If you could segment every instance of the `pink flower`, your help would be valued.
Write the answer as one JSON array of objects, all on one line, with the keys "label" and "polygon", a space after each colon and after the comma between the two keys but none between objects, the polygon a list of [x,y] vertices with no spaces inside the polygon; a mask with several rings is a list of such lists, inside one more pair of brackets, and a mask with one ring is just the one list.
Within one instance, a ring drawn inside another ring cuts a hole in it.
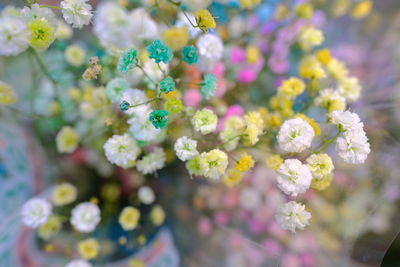
[{"label": "pink flower", "polygon": [[214,219],[217,225],[218,224],[219,226],[223,226],[227,224],[229,220],[229,217],[225,212],[221,211],[217,211],[214,215]]},{"label": "pink flower", "polygon": [[205,236],[209,235],[211,233],[212,229],[212,225],[210,220],[206,217],[201,217],[199,221],[197,227],[198,232],[202,235]]},{"label": "pink flower", "polygon": [[230,57],[230,61],[233,63],[239,63],[245,60],[246,57],[245,52],[242,48],[238,47],[233,47],[231,50]]},{"label": "pink flower", "polygon": [[239,71],[237,75],[237,80],[242,83],[249,83],[253,82],[256,78],[256,75],[254,71],[249,69],[243,69]]},{"label": "pink flower", "polygon": [[302,262],[303,266],[310,267],[315,266],[316,263],[315,260],[314,256],[310,253],[303,253],[300,257],[300,258]]},{"label": "pink flower", "polygon": [[281,260],[281,264],[280,262],[279,266],[286,267],[301,267],[301,265],[300,258],[294,254],[290,253],[286,253],[282,256]]},{"label": "pink flower", "polygon": [[265,255],[268,257],[278,257],[282,249],[280,243],[273,239],[267,239],[263,241],[262,244],[265,248]]},{"label": "pink flower", "polygon": [[223,77],[225,70],[225,66],[223,62],[217,62],[212,72],[211,73],[215,75],[218,79],[219,78]]},{"label": "pink flower", "polygon": [[200,92],[196,89],[188,89],[190,90],[186,90],[183,97],[184,103],[187,106],[193,107],[197,107],[200,103],[202,98]]},{"label": "pink flower", "polygon": [[250,219],[248,227],[249,227],[249,231],[253,234],[258,235],[256,234],[260,234],[264,232],[266,227],[265,226],[265,225],[256,219],[255,218],[251,218],[253,219]]}]

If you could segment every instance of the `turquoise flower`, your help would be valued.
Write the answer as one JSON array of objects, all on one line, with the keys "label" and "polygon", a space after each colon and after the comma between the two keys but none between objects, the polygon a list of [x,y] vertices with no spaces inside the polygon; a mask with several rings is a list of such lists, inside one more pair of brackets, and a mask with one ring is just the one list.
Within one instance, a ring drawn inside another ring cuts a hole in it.
[{"label": "turquoise flower", "polygon": [[172,51],[166,44],[159,40],[155,40],[155,41],[146,47],[146,48],[149,53],[149,58],[154,59],[156,63],[161,63],[159,62],[167,63],[172,60],[173,55]]},{"label": "turquoise flower", "polygon": [[130,108],[130,104],[126,101],[122,101],[120,105],[120,107],[121,111],[125,111],[129,109]]},{"label": "turquoise flower", "polygon": [[200,91],[201,89],[201,94],[203,98],[204,99],[208,100],[213,97],[217,88],[217,78],[212,74],[206,74],[204,77],[203,81],[199,84],[201,85]]},{"label": "turquoise flower", "polygon": [[165,110],[154,110],[150,113],[149,117],[149,121],[153,124],[154,127],[158,129],[161,128],[161,129],[166,127],[168,120],[168,112]]},{"label": "turquoise flower", "polygon": [[133,49],[129,49],[122,53],[122,54],[119,60],[118,65],[117,67],[120,72],[125,73],[136,66],[137,58],[137,53],[136,49],[132,48]]},{"label": "turquoise flower", "polygon": [[182,51],[182,60],[190,65],[191,64],[195,64],[199,61],[198,60],[197,48],[193,46],[185,46]]},{"label": "turquoise flower", "polygon": [[127,89],[129,88],[129,84],[125,79],[121,78],[115,78],[108,82],[108,83],[106,86],[106,94],[109,99],[114,103],[118,103],[120,100],[122,96],[122,92]]},{"label": "turquoise flower", "polygon": [[161,92],[166,93],[168,93],[174,90],[175,86],[174,80],[169,76],[168,76],[159,83],[159,85]]}]

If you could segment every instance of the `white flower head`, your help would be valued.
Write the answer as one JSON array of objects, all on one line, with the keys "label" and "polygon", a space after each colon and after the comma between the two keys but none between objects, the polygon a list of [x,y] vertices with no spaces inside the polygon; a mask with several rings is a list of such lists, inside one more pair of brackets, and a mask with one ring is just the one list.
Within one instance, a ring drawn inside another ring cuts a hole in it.
[{"label": "white flower head", "polygon": [[145,8],[137,8],[133,9],[129,16],[130,20],[130,27],[132,30],[132,39],[134,44],[138,45],[144,40],[155,39],[158,34],[158,30],[157,23],[152,19],[150,15]]},{"label": "white flower head", "polygon": [[92,264],[85,260],[81,259],[75,259],[77,260],[73,260],[68,263],[65,267],[92,267]]},{"label": "white flower head", "polygon": [[140,201],[141,202],[147,205],[148,205],[152,204],[155,200],[155,195],[153,190],[148,186],[141,186],[138,191],[138,197]]},{"label": "white flower head", "polygon": [[140,104],[144,103],[149,100],[148,99],[145,94],[144,91],[137,89],[127,89],[122,92],[122,95],[121,102],[125,101],[129,103],[131,106],[138,105],[137,107],[132,107],[126,110],[125,113],[130,114],[128,115],[136,114],[141,116],[149,110],[149,104],[139,105]]},{"label": "white flower head", "polygon": [[294,118],[296,119],[291,119],[284,122],[280,128],[277,139],[278,139],[279,144],[282,149],[288,152],[297,152],[297,153],[301,152],[307,148],[311,147],[311,143],[315,134],[313,128],[309,124],[309,123],[304,120],[300,118]]},{"label": "white flower head", "polygon": [[344,96],[350,103],[359,99],[361,93],[361,89],[362,89],[358,79],[355,77],[351,77],[345,76],[340,78],[338,82],[339,84],[338,91],[339,89],[340,94]]},{"label": "white flower head", "polygon": [[205,108],[204,109],[196,111],[194,115],[191,120],[192,124],[197,132],[199,132],[204,135],[207,134],[214,132],[216,129],[218,121],[218,117],[216,116],[212,110]]},{"label": "white flower head", "polygon": [[153,173],[158,170],[163,168],[165,165],[166,157],[165,153],[162,148],[155,148],[154,151],[148,154],[138,161],[136,166],[138,171],[146,175],[149,174]]},{"label": "white flower head", "polygon": [[303,193],[309,188],[311,183],[312,177],[311,171],[307,165],[303,164],[297,159],[286,159],[283,164],[279,167],[277,171],[278,175],[277,180],[278,186],[284,193],[292,196],[296,196],[301,193]]},{"label": "white flower head", "polygon": [[360,120],[359,116],[355,113],[353,113],[347,110],[348,111],[333,111],[330,116],[330,119],[332,123],[338,126],[340,126],[344,131],[354,129],[363,128],[363,124]]},{"label": "white flower head", "polygon": [[76,230],[80,232],[87,233],[94,231],[100,221],[101,217],[100,214],[101,214],[100,210],[98,206],[90,202],[83,202],[74,207],[71,213],[70,223],[73,225]]},{"label": "white flower head", "polygon": [[247,187],[243,189],[240,194],[240,205],[246,210],[251,211],[258,207],[261,204],[262,200],[261,194],[255,189],[251,187]]},{"label": "white flower head", "polygon": [[189,160],[194,157],[198,155],[199,153],[197,150],[197,141],[189,138],[185,136],[181,136],[175,143],[174,148],[177,156],[180,160],[185,161]]},{"label": "white flower head", "polygon": [[137,115],[127,121],[132,126],[128,129],[132,135],[136,140],[146,142],[152,142],[157,141],[163,131],[154,127],[148,118],[151,111],[147,111],[147,112]]},{"label": "white flower head", "polygon": [[21,11],[21,14],[24,21],[28,23],[30,21],[36,19],[42,19],[42,18],[46,19],[49,24],[54,28],[57,28],[58,22],[57,18],[53,11],[49,8],[41,7],[39,4],[35,3],[29,7],[25,6]]},{"label": "white flower head", "polygon": [[201,36],[198,40],[196,44],[198,49],[199,57],[199,61],[207,64],[212,66],[209,68],[212,68],[214,64],[222,58],[224,50],[224,46],[222,40],[218,36],[214,34],[209,33]]},{"label": "white flower head", "polygon": [[358,128],[354,129],[348,130],[344,133],[344,136],[337,139],[337,146],[338,154],[345,162],[353,164],[357,164],[364,163],[367,157],[370,152],[370,145],[367,136],[362,128]]},{"label": "white flower head", "polygon": [[0,16],[0,55],[9,56],[16,55],[22,52],[28,48],[28,42],[30,34],[28,30],[27,25],[21,18],[13,16],[6,16],[2,15],[4,16]]},{"label": "white flower head", "polygon": [[88,0],[63,0],[60,4],[62,10],[61,10],[64,18],[67,23],[72,25],[72,27],[77,28],[81,28],[85,25],[89,24],[93,15],[91,11],[92,9],[91,5],[87,4]]},{"label": "white flower head", "polygon": [[134,139],[127,134],[122,135],[114,135],[105,142],[104,146],[105,154],[107,158],[110,162],[119,166],[123,168],[127,168],[133,166],[137,158],[140,153],[140,149],[136,143]]},{"label": "white flower head", "polygon": [[23,205],[21,213],[22,217],[22,220],[23,224],[27,226],[32,228],[36,228],[45,223],[50,215],[52,210],[52,208],[51,204],[47,201],[43,199],[35,197],[29,200]]},{"label": "white flower head", "polygon": [[227,168],[228,164],[228,157],[226,153],[218,149],[214,149],[208,152],[204,152],[200,155],[199,164],[202,172],[204,176],[210,178],[215,179],[219,179],[225,172]]},{"label": "white flower head", "polygon": [[311,219],[311,214],[305,210],[305,205],[301,204],[294,201],[289,202],[284,204],[278,208],[276,215],[276,219],[281,228],[294,232],[298,229],[303,230],[309,223],[310,217]]}]

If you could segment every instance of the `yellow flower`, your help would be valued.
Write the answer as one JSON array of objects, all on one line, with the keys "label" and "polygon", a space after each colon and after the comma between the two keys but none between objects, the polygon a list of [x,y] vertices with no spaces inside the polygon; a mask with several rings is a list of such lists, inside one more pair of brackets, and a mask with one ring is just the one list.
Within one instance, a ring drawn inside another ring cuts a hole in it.
[{"label": "yellow flower", "polygon": [[124,230],[132,230],[136,228],[138,224],[140,218],[140,214],[139,210],[133,207],[125,207],[122,211],[119,217],[119,222]]},{"label": "yellow flower", "polygon": [[292,108],[293,104],[292,100],[289,99],[280,95],[276,95],[270,99],[270,104],[271,108],[277,112],[284,118],[291,117],[293,114],[293,110]]},{"label": "yellow flower", "polygon": [[57,135],[56,137],[56,141],[57,151],[60,153],[70,153],[74,151],[77,148],[79,137],[75,130],[72,127],[68,126],[64,126]]},{"label": "yellow flower", "polygon": [[69,183],[62,183],[62,184],[55,186],[55,187],[52,192],[52,201],[56,206],[60,206],[69,204],[75,201],[77,197],[77,190],[75,186]]},{"label": "yellow flower", "polygon": [[249,45],[246,49],[246,58],[248,63],[252,64],[256,63],[259,59],[261,55],[259,50],[256,46],[252,45]]},{"label": "yellow flower", "polygon": [[351,11],[351,16],[355,19],[361,19],[369,15],[372,9],[373,3],[371,0],[365,0],[356,4]]},{"label": "yellow flower", "polygon": [[89,238],[78,243],[78,251],[81,257],[88,260],[95,258],[97,256],[99,251],[99,246],[100,248],[98,241],[92,238]]},{"label": "yellow flower", "polygon": [[146,236],[142,234],[140,234],[137,239],[137,242],[141,245],[145,244],[147,240]]},{"label": "yellow flower", "polygon": [[216,28],[216,24],[215,20],[209,11],[205,9],[202,9],[195,12],[196,22],[199,28],[203,31],[205,31],[209,29],[213,29]]},{"label": "yellow flower", "polygon": [[81,98],[81,92],[78,88],[72,87],[68,89],[68,94],[70,98],[76,102],[79,102]]},{"label": "yellow flower", "polygon": [[276,20],[280,21],[284,20],[290,15],[290,11],[287,5],[285,4],[278,4],[276,7],[274,16]]},{"label": "yellow flower", "polygon": [[43,239],[44,240],[48,240],[52,237],[60,230],[62,225],[59,217],[54,215],[51,215],[46,221],[46,222],[39,227],[38,232],[39,237]]},{"label": "yellow flower", "polygon": [[250,111],[252,112],[248,112],[244,115],[244,119],[247,126],[251,125],[255,125],[260,131],[262,131],[264,127],[264,122],[260,113],[256,111]]},{"label": "yellow flower", "polygon": [[240,7],[244,9],[248,9],[252,8],[257,5],[262,1],[260,0],[239,0]]},{"label": "yellow flower", "polygon": [[318,179],[322,179],[328,175],[333,171],[334,167],[332,160],[327,154],[323,153],[319,154],[313,154],[306,159],[307,166],[308,166],[314,178]]},{"label": "yellow flower", "polygon": [[0,104],[13,104],[17,101],[17,97],[16,94],[10,85],[2,81],[0,81]]},{"label": "yellow flower", "polygon": [[320,79],[326,77],[326,74],[321,64],[316,57],[312,56],[308,56],[304,58],[300,61],[299,68],[299,75],[304,78],[311,79]]},{"label": "yellow flower", "polygon": [[351,0],[334,0],[333,2],[332,0],[331,10],[332,16],[335,17],[339,17],[344,15],[348,10],[350,6]]},{"label": "yellow flower", "polygon": [[67,47],[65,51],[65,58],[68,63],[73,66],[79,66],[83,63],[85,56],[85,52],[82,48],[77,45],[71,45]]},{"label": "yellow flower", "polygon": [[142,260],[138,259],[134,259],[129,262],[129,267],[145,267],[145,263]]},{"label": "yellow flower", "polygon": [[51,103],[50,101],[49,107],[51,115],[59,115],[61,112],[62,111],[60,102],[58,101],[52,101]]},{"label": "yellow flower", "polygon": [[311,4],[307,3],[302,3],[304,4],[300,4],[297,6],[296,7],[295,12],[296,10],[296,14],[299,18],[306,19],[310,19],[312,17],[313,13],[313,8]]},{"label": "yellow flower", "polygon": [[329,49],[321,49],[323,50],[319,50],[316,54],[316,56],[320,63],[324,64],[325,65],[329,63],[332,58]]},{"label": "yellow flower", "polygon": [[298,36],[298,41],[300,46],[303,50],[308,51],[312,49],[312,48],[321,44],[324,40],[324,36],[321,30],[311,26],[306,26],[301,29]]},{"label": "yellow flower", "polygon": [[249,153],[246,153],[242,154],[240,159],[235,163],[235,168],[240,171],[242,172],[246,172],[251,169],[254,165],[254,160],[251,155],[247,154]]},{"label": "yellow flower", "polygon": [[73,34],[73,30],[72,29],[69,25],[65,23],[60,20],[58,23],[55,33],[55,37],[60,40],[67,40],[71,38]]},{"label": "yellow flower", "polygon": [[155,205],[152,209],[150,213],[150,218],[152,222],[155,226],[160,226],[164,221],[166,216],[164,211],[162,207],[159,205]]},{"label": "yellow flower", "polygon": [[256,144],[259,140],[259,136],[262,132],[255,124],[251,124],[247,126],[244,132],[245,140],[251,145],[252,145]]},{"label": "yellow flower", "polygon": [[332,175],[329,175],[325,176],[321,179],[312,179],[311,186],[311,188],[316,189],[314,190],[322,191],[329,187],[332,181]]},{"label": "yellow flower", "polygon": [[321,130],[318,124],[319,123],[316,123],[314,119],[312,119],[307,116],[303,114],[297,114],[296,113],[295,118],[300,118],[308,122],[311,127],[313,128],[315,136],[319,136],[321,134]]},{"label": "yellow flower", "polygon": [[231,187],[232,187],[238,184],[242,181],[243,177],[243,173],[239,171],[235,168],[230,168],[227,172],[223,179],[223,182],[226,186]]},{"label": "yellow flower", "polygon": [[293,99],[304,91],[305,87],[305,83],[300,79],[293,77],[290,78],[282,82],[281,86],[279,86],[278,91],[278,93],[283,94],[281,95],[291,98],[289,99]]},{"label": "yellow flower", "polygon": [[330,75],[337,80],[339,80],[343,77],[348,75],[349,71],[346,66],[343,62],[335,58],[332,58],[326,66],[327,69]]},{"label": "yellow flower", "polygon": [[267,167],[273,170],[277,170],[283,162],[283,160],[279,154],[274,154],[276,155],[272,155],[267,158],[266,163]]},{"label": "yellow flower", "polygon": [[173,27],[175,28],[170,28],[166,30],[163,34],[163,38],[165,43],[173,50],[178,50],[185,46],[188,42],[189,38],[189,35],[187,27]]},{"label": "yellow flower", "polygon": [[29,44],[29,45],[37,49],[42,50],[46,50],[55,39],[55,31],[54,29],[49,23],[46,19],[34,19],[28,23],[28,28],[30,33]]}]

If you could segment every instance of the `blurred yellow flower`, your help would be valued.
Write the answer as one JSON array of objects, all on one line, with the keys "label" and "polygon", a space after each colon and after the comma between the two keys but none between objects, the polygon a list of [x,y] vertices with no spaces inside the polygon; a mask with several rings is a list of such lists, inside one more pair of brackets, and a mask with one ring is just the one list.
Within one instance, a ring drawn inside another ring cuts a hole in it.
[{"label": "blurred yellow flower", "polygon": [[277,170],[283,162],[283,160],[279,154],[274,154],[276,155],[272,155],[268,157],[267,158],[266,163],[267,167],[273,170]]},{"label": "blurred yellow flower", "polygon": [[65,56],[66,61],[71,65],[74,66],[80,66],[83,62],[85,58],[85,52],[80,46],[76,45],[71,45],[67,47],[64,54]]},{"label": "blurred yellow flower", "polygon": [[89,238],[78,243],[78,251],[81,257],[88,260],[95,258],[98,254],[100,246],[99,245],[98,241],[92,238]]},{"label": "blurred yellow flower", "polygon": [[138,259],[134,259],[129,262],[129,267],[145,267],[145,263],[142,260]]},{"label": "blurred yellow flower", "polygon": [[0,81],[0,104],[13,104],[17,101],[17,97],[15,92],[10,85],[2,81]]},{"label": "blurred yellow flower", "polygon": [[223,179],[223,182],[226,186],[231,187],[232,187],[238,184],[242,181],[243,177],[243,173],[239,171],[235,168],[230,168],[226,173]]},{"label": "blurred yellow flower", "polygon": [[140,214],[139,210],[133,207],[129,206],[130,207],[125,207],[122,211],[119,217],[119,222],[124,230],[132,230],[136,228],[138,224],[140,218]]},{"label": "blurred yellow flower", "polygon": [[203,31],[205,31],[209,29],[213,29],[216,28],[216,24],[215,20],[210,12],[206,9],[202,9],[195,12],[196,22],[199,28]]},{"label": "blurred yellow flower", "polygon": [[254,160],[251,155],[250,155],[247,153],[243,153],[240,158],[235,164],[235,168],[238,170],[242,172],[246,172],[251,169],[254,165]]},{"label": "blurred yellow flower", "polygon": [[307,3],[303,3],[296,6],[295,10],[296,14],[299,18],[306,19],[310,19],[313,15],[313,8],[311,4]]},{"label": "blurred yellow flower", "polygon": [[351,13],[352,18],[357,19],[361,19],[369,15],[372,9],[373,3],[371,0],[366,0],[359,2],[352,8],[350,15]]},{"label": "blurred yellow flower", "polygon": [[180,49],[188,43],[189,37],[189,33],[187,27],[183,27],[177,28],[179,27],[173,27],[175,28],[170,28],[166,30],[163,34],[163,38],[165,43],[173,50],[178,50]]},{"label": "blurred yellow flower", "polygon": [[304,91],[305,87],[305,82],[300,79],[295,77],[291,77],[290,79],[284,80],[278,89],[278,93],[291,99],[293,99]]},{"label": "blurred yellow flower", "polygon": [[329,175],[325,176],[321,179],[312,179],[311,186],[311,188],[316,189],[314,190],[322,191],[329,187],[332,181],[332,175]]},{"label": "blurred yellow flower", "polygon": [[39,237],[43,239],[44,240],[48,240],[52,237],[60,230],[62,225],[61,221],[59,217],[55,215],[51,215],[46,221],[46,222],[39,227],[38,232]]},{"label": "blurred yellow flower", "polygon": [[79,137],[75,130],[72,127],[68,126],[64,126],[59,132],[56,137],[56,141],[57,151],[60,153],[70,153],[74,151],[77,147],[78,145]]},{"label": "blurred yellow flower", "polygon": [[322,31],[314,27],[310,26],[304,26],[300,31],[298,37],[298,41],[300,46],[303,50],[308,51],[312,49],[312,48],[321,44],[324,40],[324,36]]},{"label": "blurred yellow flower", "polygon": [[152,209],[150,213],[150,218],[152,222],[155,226],[160,226],[164,221],[166,216],[164,211],[162,207],[159,205],[155,205]]},{"label": "blurred yellow flower", "polygon": [[240,7],[244,9],[248,9],[252,8],[257,5],[262,1],[260,0],[239,0]]},{"label": "blurred yellow flower", "polygon": [[261,57],[259,49],[256,46],[252,45],[248,45],[246,49],[246,58],[248,63],[253,64],[257,62],[260,58]]},{"label": "blurred yellow flower", "polygon": [[69,204],[75,201],[77,197],[77,190],[75,186],[69,183],[62,183],[62,184],[55,186],[55,187],[52,192],[52,201],[56,206],[60,206]]}]

